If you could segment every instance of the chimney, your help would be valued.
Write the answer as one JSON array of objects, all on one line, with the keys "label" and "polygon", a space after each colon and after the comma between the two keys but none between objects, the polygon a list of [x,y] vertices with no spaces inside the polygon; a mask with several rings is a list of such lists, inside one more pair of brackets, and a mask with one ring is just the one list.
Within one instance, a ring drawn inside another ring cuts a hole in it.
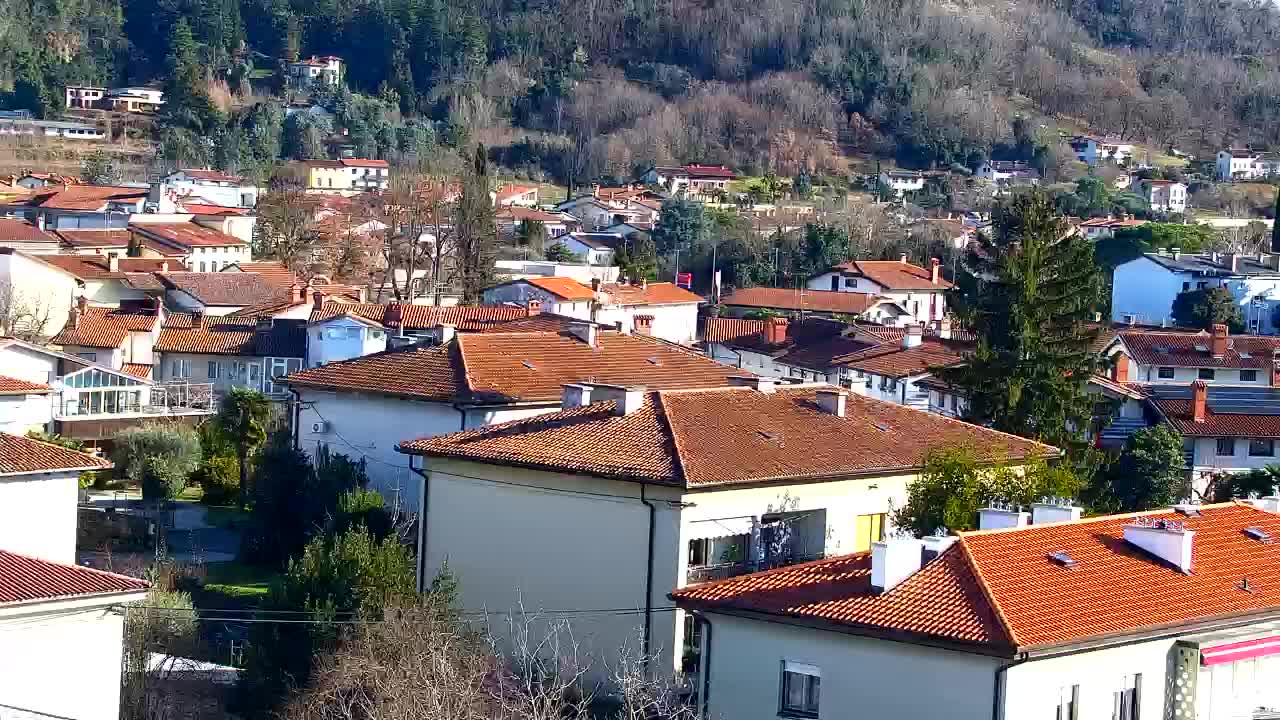
[{"label": "chimney", "polygon": [[116,254],[113,253],[108,256],[108,266],[109,272],[116,273],[120,272],[120,257]]},{"label": "chimney", "polygon": [[592,402],[600,402],[615,401],[614,414],[619,416],[630,415],[642,406],[646,390],[645,386],[625,386],[606,384],[584,383],[588,390],[589,395]]},{"label": "chimney", "polygon": [[566,323],[566,330],[589,346],[594,348],[598,346],[598,328],[596,324],[591,322],[577,320]]},{"label": "chimney", "polygon": [[936,257],[930,258],[931,283],[936,285],[940,283],[940,259]]},{"label": "chimney", "polygon": [[823,412],[842,418],[846,416],[847,392],[837,389],[819,389],[816,395],[817,403]]},{"label": "chimney", "polygon": [[1238,272],[1240,255],[1237,253],[1231,252],[1233,253],[1225,253],[1223,259],[1223,264],[1229,268],[1230,272],[1234,273]]},{"label": "chimney", "polygon": [[261,316],[256,319],[255,326],[255,333],[269,333],[273,326],[273,318],[266,316]]},{"label": "chimney", "polygon": [[590,286],[593,292],[596,293],[600,292],[601,286],[601,279],[597,277],[593,277],[590,282]]},{"label": "chimney", "polygon": [[39,231],[43,232],[45,230],[46,224],[44,213],[37,216],[36,225]]},{"label": "chimney", "polygon": [[67,325],[68,328],[76,328],[80,317],[83,313],[87,304],[85,297],[81,294],[75,301],[69,311]]},{"label": "chimney", "polygon": [[1271,387],[1280,387],[1280,362],[1273,361],[1270,374],[1270,383]]},{"label": "chimney", "polygon": [[913,323],[906,326],[905,332],[903,338],[902,345],[904,349],[914,348],[922,344],[924,328],[922,324]]},{"label": "chimney", "polygon": [[562,388],[561,410],[565,410],[583,406],[590,404],[591,400],[592,386],[584,384],[563,384]]},{"label": "chimney", "polygon": [[1197,380],[1192,383],[1192,401],[1193,421],[1199,423],[1205,422],[1206,417],[1207,383],[1202,380]]},{"label": "chimney", "polygon": [[1044,501],[1031,504],[1031,524],[1038,525],[1047,523],[1073,521],[1079,520],[1082,514],[1082,508],[1073,505],[1050,501]]},{"label": "chimney", "polygon": [[921,539],[923,544],[922,561],[922,565],[934,559],[958,540],[958,536],[927,536]]},{"label": "chimney", "polygon": [[1118,382],[1125,383],[1130,382],[1130,360],[1127,355],[1119,354],[1115,356],[1116,361],[1112,373],[1112,379]]},{"label": "chimney", "polygon": [[1181,251],[1180,247],[1170,247],[1170,253],[1172,257],[1175,261],[1179,260]]},{"label": "chimney", "polygon": [[872,562],[871,585],[874,592],[881,593],[888,592],[920,569],[923,555],[923,543],[918,539],[890,537],[886,540],[872,543]]},{"label": "chimney", "polygon": [[447,344],[455,338],[456,334],[456,325],[443,323],[436,326],[435,331],[440,344]]},{"label": "chimney", "polygon": [[766,344],[777,345],[785,343],[786,339],[786,332],[788,324],[787,318],[774,316],[766,318],[764,332],[764,340]]},{"label": "chimney", "polygon": [[942,339],[951,339],[953,334],[953,321],[949,315],[945,315],[939,320],[938,327],[938,337]]},{"label": "chimney", "polygon": [[1225,356],[1228,345],[1228,327],[1224,324],[1213,324],[1211,330],[1211,353],[1214,358],[1221,358]]},{"label": "chimney", "polygon": [[318,311],[322,309],[325,296],[321,291],[317,290],[312,293],[313,305],[314,310]]},{"label": "chimney", "polygon": [[193,328],[199,328],[203,326],[203,309],[199,310],[194,310],[190,312],[192,325]]},{"label": "chimney", "polygon": [[541,301],[537,299],[529,299],[526,304],[526,316],[534,316],[540,314],[541,310]]},{"label": "chimney", "polygon": [[383,323],[387,328],[395,331],[402,336],[403,332],[402,324],[403,318],[403,312],[400,304],[394,302],[387,305],[384,314]]},{"label": "chimney", "polygon": [[1280,497],[1272,495],[1265,497],[1253,499],[1246,501],[1258,508],[1267,512],[1276,513],[1280,513]]},{"label": "chimney", "polygon": [[160,263],[160,272],[169,272],[169,261],[165,260]]},{"label": "chimney", "polygon": [[984,530],[994,529],[1017,528],[1025,527],[1029,522],[1029,513],[1015,510],[989,507],[979,510],[979,529]]},{"label": "chimney", "polygon": [[1124,540],[1173,566],[1184,574],[1189,574],[1191,569],[1193,542],[1195,531],[1186,529],[1182,523],[1140,516],[1134,522],[1123,527]]},{"label": "chimney", "polygon": [[903,264],[908,264],[908,255],[904,253],[900,255],[900,263]]},{"label": "chimney", "polygon": [[771,377],[750,375],[752,376],[731,376],[726,378],[731,386],[748,387],[765,394],[771,394],[775,392],[776,388],[777,380]]},{"label": "chimney", "polygon": [[633,317],[634,333],[642,335],[651,336],[654,319],[654,315],[637,315]]}]

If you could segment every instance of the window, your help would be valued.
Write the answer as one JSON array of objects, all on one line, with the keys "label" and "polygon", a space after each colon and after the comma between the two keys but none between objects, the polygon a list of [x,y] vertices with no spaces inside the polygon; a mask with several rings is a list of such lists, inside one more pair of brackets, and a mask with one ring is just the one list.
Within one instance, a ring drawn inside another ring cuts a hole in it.
[{"label": "window", "polygon": [[1257,379],[1257,370],[1240,370],[1240,382],[1255,382]]},{"label": "window", "polygon": [[1182,285],[1182,289],[1184,292],[1190,290],[1190,282],[1183,282]]},{"label": "window", "polygon": [[1172,367],[1160,367],[1158,370],[1158,379],[1173,379],[1175,376],[1175,369]]},{"label": "window", "polygon": [[170,376],[174,379],[187,379],[191,377],[191,370],[190,359],[173,359],[170,363]]},{"label": "window", "polygon": [[219,364],[215,361],[208,361],[207,374],[209,380],[216,380],[219,376]]},{"label": "window", "polygon": [[1123,676],[1121,687],[1114,693],[1113,714],[1113,720],[1139,720],[1139,712],[1141,685],[1141,674]]},{"label": "window", "polygon": [[838,291],[840,288],[840,276],[834,274],[831,278],[831,291]]},{"label": "window", "polygon": [[886,517],[885,513],[875,514],[857,515],[855,522],[855,535],[853,552],[861,552],[870,550],[871,543],[883,540],[884,521]]},{"label": "window", "polygon": [[199,264],[199,271],[202,272],[206,272],[206,264],[203,260]]},{"label": "window", "polygon": [[1215,370],[1211,368],[1200,368],[1198,371],[1198,378],[1202,380],[1213,380],[1215,377]]},{"label": "window", "polygon": [[1252,438],[1249,444],[1249,455],[1252,457],[1270,457],[1274,455],[1274,439]]},{"label": "window", "polygon": [[820,683],[821,677],[820,669],[816,666],[784,660],[783,666],[781,700],[779,714],[790,717],[815,718],[819,716]]},{"label": "window", "polygon": [[1056,720],[1077,720],[1078,716],[1079,696],[1079,685],[1073,685],[1060,688],[1058,706]]},{"label": "window", "polygon": [[1235,453],[1235,438],[1225,437],[1223,438],[1218,438],[1216,442],[1216,455],[1221,456],[1233,456]]},{"label": "window", "polygon": [[958,395],[950,395],[950,407],[952,411],[958,411]]},{"label": "window", "polygon": [[82,358],[91,362],[97,362],[97,352],[82,352],[80,353],[76,353],[76,356]]}]

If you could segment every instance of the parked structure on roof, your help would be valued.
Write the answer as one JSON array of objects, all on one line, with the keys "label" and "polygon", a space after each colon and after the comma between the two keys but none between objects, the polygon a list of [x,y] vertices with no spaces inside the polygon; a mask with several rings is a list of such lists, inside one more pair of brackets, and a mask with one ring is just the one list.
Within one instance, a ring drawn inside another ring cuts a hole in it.
[{"label": "parked structure on roof", "polygon": [[1224,288],[1234,296],[1250,333],[1275,334],[1280,328],[1276,323],[1275,312],[1280,305],[1280,254],[1203,253],[1199,254],[1182,253],[1176,248],[1171,251],[1145,254],[1114,268],[1112,288],[1112,321],[1152,325],[1173,324],[1172,305],[1179,293],[1196,289]]}]

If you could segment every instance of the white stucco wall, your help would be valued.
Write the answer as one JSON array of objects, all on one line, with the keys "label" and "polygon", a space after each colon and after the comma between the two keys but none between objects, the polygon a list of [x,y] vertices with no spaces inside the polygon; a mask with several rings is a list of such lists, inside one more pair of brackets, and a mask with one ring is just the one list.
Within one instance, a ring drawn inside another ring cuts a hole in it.
[{"label": "white stucco wall", "polygon": [[56,335],[65,324],[77,290],[77,282],[74,277],[62,270],[19,254],[0,254],[0,286],[10,286],[19,305],[38,309],[40,317],[48,318],[40,333],[45,336]]},{"label": "white stucco wall", "polygon": [[1164,697],[1170,654],[1175,640],[1169,639],[1109,648],[1090,652],[1039,660],[1015,666],[1007,670],[1003,706],[1005,719],[1055,717],[1060,689],[1074,685],[1080,685],[1078,717],[1082,719],[1111,718],[1114,705],[1114,692],[1121,688],[1126,675],[1142,674],[1142,684],[1139,707],[1141,718],[1159,718],[1165,716]]},{"label": "white stucco wall", "polygon": [[485,304],[512,304],[524,306],[531,300],[535,299],[541,302],[543,311],[590,321],[593,301],[584,299],[573,301],[565,300],[531,284],[517,282],[490,288],[484,291],[483,299]]},{"label": "white stucco wall", "polygon": [[[782,667],[784,660],[818,666],[822,672],[819,718],[832,720],[848,718],[946,718],[950,720],[991,720],[995,670],[1000,660],[977,655],[864,638],[833,632],[717,615],[711,615],[709,716],[726,720],[774,720],[779,717]],[[1008,716],[1012,718],[1052,718],[1052,715],[1027,713]],[[1091,720],[1099,716],[1080,715]]]},{"label": "white stucco wall", "polygon": [[334,362],[355,358],[385,350],[387,345],[387,336],[386,332],[345,317],[339,318],[309,326],[307,330],[308,335],[306,367],[310,368]]},{"label": "white stucco wall", "polygon": [[[1135,363],[1130,366],[1137,369],[1131,377],[1131,381],[1136,381],[1163,384],[1189,385],[1199,378],[1199,368],[1189,367],[1175,367],[1173,379],[1159,377],[1160,365],[1139,365]],[[1237,369],[1214,368],[1214,378],[1204,380],[1209,385],[1247,385],[1270,386],[1271,372],[1269,368],[1257,368],[1255,379],[1251,381],[1241,379],[1241,372]]]},{"label": "white stucco wall", "polygon": [[675,343],[690,345],[697,340],[697,328],[698,306],[695,302],[669,305],[615,306],[603,306],[597,311],[596,321],[602,324],[610,325],[620,321],[625,331],[631,331],[634,325],[634,316],[639,315],[650,315],[654,317],[651,335]]},{"label": "white stucco wall", "polygon": [[0,349],[0,375],[37,383],[48,384],[57,379],[58,358],[21,346],[12,345]]},{"label": "white stucco wall", "polygon": [[53,395],[49,393],[42,394],[12,395],[0,395],[0,431],[21,436],[32,430],[47,430],[52,418]]},{"label": "white stucco wall", "polygon": [[1184,281],[1192,281],[1194,290],[1194,279],[1179,273],[1174,273],[1146,257],[1140,257],[1116,267],[1113,273],[1112,302],[1112,321],[1124,323],[1126,316],[1132,315],[1135,321],[1139,323],[1158,325],[1171,319],[1172,302],[1182,290]]},{"label": "white stucco wall", "polygon": [[1280,454],[1280,440],[1277,440],[1272,455],[1254,456],[1249,455],[1250,438],[1235,438],[1233,455],[1217,455],[1217,438],[1209,437],[1193,438],[1194,448],[1193,472],[1197,473],[1236,472],[1244,472],[1255,469],[1262,469],[1277,463],[1277,454]]},{"label": "white stucco wall", "polygon": [[100,607],[75,610],[56,610],[57,605],[50,604],[48,613],[0,616],[0,700],[0,704],[32,711],[28,716],[0,706],[0,718],[54,716],[79,720],[117,720],[119,714],[123,625],[123,616]]},{"label": "white stucco wall", "polygon": [[75,564],[77,514],[78,472],[0,476],[0,549],[64,564]]}]

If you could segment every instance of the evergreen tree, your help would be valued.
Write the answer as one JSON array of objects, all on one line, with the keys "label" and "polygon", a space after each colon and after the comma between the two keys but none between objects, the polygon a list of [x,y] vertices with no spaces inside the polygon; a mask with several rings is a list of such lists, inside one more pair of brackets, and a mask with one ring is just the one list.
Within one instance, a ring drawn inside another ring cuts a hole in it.
[{"label": "evergreen tree", "polygon": [[1138,430],[1126,442],[1124,449],[1111,466],[1096,478],[1095,485],[1086,492],[1086,500],[1094,511],[1111,513],[1140,511],[1169,506],[1188,497],[1190,490],[1187,480],[1182,436],[1166,423]]},{"label": "evergreen tree", "polygon": [[677,196],[663,202],[658,222],[651,233],[658,252],[663,255],[671,254],[677,249],[684,251],[691,247],[700,237],[707,224],[707,220],[702,204]]},{"label": "evergreen tree", "polygon": [[1242,332],[1245,326],[1241,310],[1230,290],[1220,287],[1190,290],[1179,293],[1174,299],[1171,309],[1171,315],[1178,325],[1208,330],[1217,324],[1227,325],[1230,332],[1235,333]]},{"label": "evergreen tree", "polygon": [[490,195],[490,181],[487,153],[483,144],[477,144],[473,160],[463,173],[461,193],[455,209],[455,229],[460,280],[464,303],[474,304],[481,302],[483,290],[492,284],[495,276],[497,238],[493,205]]},{"label": "evergreen tree", "polygon": [[938,371],[939,377],[960,389],[970,400],[969,419],[1001,430],[1068,448],[1079,444],[1092,416],[1093,404],[1085,385],[1100,363],[1092,347],[1098,331],[1088,325],[1103,302],[1103,281],[1094,263],[1092,243],[1081,235],[1070,233],[1042,192],[1023,194],[998,210],[993,234],[982,234],[967,255],[963,271],[970,276],[974,290],[969,296],[956,296],[958,314],[971,328],[978,341],[975,353],[965,365]]},{"label": "evergreen tree", "polygon": [[205,79],[205,71],[198,56],[197,45],[190,26],[185,18],[179,18],[173,27],[170,38],[170,49],[166,60],[165,101],[162,117],[166,124],[189,129],[197,133],[211,131],[219,121],[218,113],[208,95]]},{"label": "evergreen tree", "polygon": [[1280,190],[1278,190],[1276,200],[1273,216],[1274,220],[1271,235],[1271,253],[1280,253]]}]

